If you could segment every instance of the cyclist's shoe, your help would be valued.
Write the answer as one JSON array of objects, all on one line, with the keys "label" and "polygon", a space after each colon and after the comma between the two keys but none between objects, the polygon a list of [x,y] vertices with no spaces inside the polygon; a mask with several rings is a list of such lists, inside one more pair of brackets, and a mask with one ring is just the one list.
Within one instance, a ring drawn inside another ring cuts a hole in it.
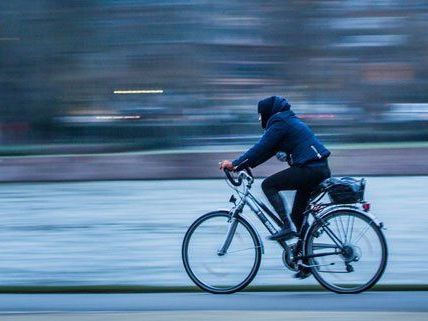
[{"label": "cyclist's shoe", "polygon": [[[302,266],[299,266],[299,271],[293,275],[294,278],[299,279],[305,279],[312,275],[311,268]],[[299,238],[299,241],[294,245],[293,250],[293,254],[294,258],[299,257],[297,256],[302,256],[302,242]],[[306,264],[308,264],[308,260],[306,260],[302,261]],[[316,261],[315,264],[317,264]]]},{"label": "cyclist's shoe", "polygon": [[281,230],[276,233],[275,233],[268,237],[269,240],[273,240],[275,241],[282,240],[286,241],[298,236],[298,233],[295,232],[293,228],[289,227],[283,227]]},{"label": "cyclist's shoe", "polygon": [[312,275],[311,270],[311,268],[303,267],[301,268],[300,268],[298,272],[293,275],[294,278],[299,279],[305,279]]}]

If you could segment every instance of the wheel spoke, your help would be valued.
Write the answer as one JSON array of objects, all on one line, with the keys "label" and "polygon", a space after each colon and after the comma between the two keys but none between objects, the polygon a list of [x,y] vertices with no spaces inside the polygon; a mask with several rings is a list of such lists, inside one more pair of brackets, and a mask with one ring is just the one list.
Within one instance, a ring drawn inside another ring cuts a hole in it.
[{"label": "wheel spoke", "polygon": [[333,241],[338,247],[340,247],[344,244],[343,243],[340,237],[336,237],[338,236],[329,228],[327,224],[325,224],[322,228],[328,236],[332,242]]},{"label": "wheel spoke", "polygon": [[354,224],[355,220],[355,216],[351,215],[349,216],[352,217],[352,222],[350,232],[349,243],[352,243],[352,237]]},{"label": "wheel spoke", "polygon": [[351,216],[349,215],[347,217],[348,219],[347,220],[346,235],[346,239],[345,243],[346,242],[348,241],[347,236],[348,238],[349,228]]},{"label": "wheel spoke", "polygon": [[[311,266],[313,275],[327,289],[340,293],[355,293],[363,291],[374,285],[382,275],[386,266],[387,252],[385,240],[381,231],[371,218],[355,210],[335,210],[322,217],[322,224],[313,225],[309,231],[305,247],[306,265]],[[340,237],[344,243],[336,246],[332,243],[332,239],[337,245],[336,238]],[[331,233],[319,233],[323,230]],[[334,256],[332,250],[338,250]],[[331,234],[333,229],[337,235]]]},{"label": "wheel spoke", "polygon": [[334,220],[339,236],[339,239],[342,241],[343,238],[342,237],[339,225],[336,218]]},{"label": "wheel spoke", "polygon": [[356,245],[357,245],[360,239],[366,234],[370,227],[372,223],[373,222],[370,222],[359,235],[356,240],[355,240],[353,244]]},{"label": "wheel spoke", "polygon": [[257,249],[255,248],[261,248],[261,246],[257,246],[255,247],[251,247],[237,250],[231,251],[229,251],[225,254],[231,254],[245,251]]},{"label": "wheel spoke", "polygon": [[340,221],[340,225],[341,225],[344,236],[344,243],[348,242],[347,241],[347,237],[344,227],[342,219],[342,216],[339,216]]}]

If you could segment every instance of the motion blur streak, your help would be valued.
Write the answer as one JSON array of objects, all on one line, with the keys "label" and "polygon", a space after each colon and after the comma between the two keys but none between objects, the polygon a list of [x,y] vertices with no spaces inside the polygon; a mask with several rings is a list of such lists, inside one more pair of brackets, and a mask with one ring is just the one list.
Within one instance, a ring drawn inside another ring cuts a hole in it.
[{"label": "motion blur streak", "polygon": [[150,94],[163,93],[163,90],[117,90],[113,92],[116,94]]},{"label": "motion blur streak", "polygon": [[[428,36],[428,2],[424,0],[345,1],[221,0],[115,1],[111,0],[45,1],[14,0],[0,2],[0,59],[1,63],[0,88],[1,103],[0,118],[0,152],[7,155],[31,152],[28,146],[37,144],[52,153],[63,152],[68,145],[76,153],[85,144],[98,145],[98,150],[111,151],[111,144],[132,145],[140,150],[174,148],[193,146],[219,146],[254,143],[261,132],[257,121],[256,104],[260,98],[274,94],[288,96],[294,110],[310,124],[326,143],[421,141],[428,140],[428,115],[399,106],[428,103]],[[140,115],[141,119],[110,123],[85,121],[91,115]],[[162,96],[142,91],[168,89]]]},{"label": "motion blur streak", "polygon": [[96,119],[106,120],[115,119],[138,119],[141,117],[139,116],[96,116]]}]

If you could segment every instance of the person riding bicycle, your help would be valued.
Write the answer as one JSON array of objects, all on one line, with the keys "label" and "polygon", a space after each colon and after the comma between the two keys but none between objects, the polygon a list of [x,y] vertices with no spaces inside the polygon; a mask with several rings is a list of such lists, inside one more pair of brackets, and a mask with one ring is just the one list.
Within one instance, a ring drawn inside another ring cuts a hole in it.
[{"label": "person riding bicycle", "polygon": [[[257,143],[240,157],[232,161],[224,160],[220,163],[220,169],[228,169],[234,171],[238,171],[246,167],[253,168],[263,163],[276,154],[278,159],[285,158],[290,167],[266,178],[262,183],[262,189],[267,198],[282,220],[284,224],[281,230],[271,236],[270,240],[288,240],[299,235],[303,222],[303,213],[308,204],[311,192],[324,180],[331,176],[327,159],[331,152],[320,142],[308,126],[290,110],[291,105],[284,97],[272,96],[258,102],[259,120],[265,133]],[[291,216],[287,212],[279,192],[283,190],[296,190]]]}]

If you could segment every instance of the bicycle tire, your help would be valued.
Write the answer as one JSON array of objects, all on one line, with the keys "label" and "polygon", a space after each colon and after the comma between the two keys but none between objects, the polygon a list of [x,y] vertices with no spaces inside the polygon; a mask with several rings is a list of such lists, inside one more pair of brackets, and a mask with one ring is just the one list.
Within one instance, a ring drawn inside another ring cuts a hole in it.
[{"label": "bicycle tire", "polygon": [[[386,268],[388,259],[388,249],[385,237],[381,229],[369,216],[352,209],[345,209],[347,210],[340,209],[329,213],[322,217],[323,222],[327,222],[336,216],[343,215],[344,211],[348,215],[350,213],[368,223],[378,237],[382,254],[379,267],[371,279],[363,285],[355,289],[347,289],[338,287],[331,284],[325,280],[316,267],[311,268],[312,273],[316,280],[326,289],[339,294],[354,294],[363,292],[373,287],[379,280],[382,276]],[[308,231],[305,238],[305,254],[309,255],[313,253],[312,248],[312,241],[314,238],[314,233],[321,225],[315,222]],[[308,259],[309,265],[317,264],[314,258]]]},{"label": "bicycle tire", "polygon": [[182,261],[187,274],[194,283],[202,290],[215,294],[230,294],[244,289],[255,277],[259,269],[261,261],[262,251],[262,246],[257,233],[250,224],[242,216],[237,216],[238,224],[241,224],[247,230],[251,237],[254,245],[255,253],[255,257],[254,262],[249,273],[244,280],[236,285],[229,288],[217,288],[206,284],[200,280],[198,278],[192,270],[189,260],[188,250],[189,244],[193,234],[201,224],[210,219],[217,217],[223,217],[226,219],[230,218],[230,213],[227,211],[214,211],[203,215],[192,224],[187,231],[183,240],[182,247]]}]

